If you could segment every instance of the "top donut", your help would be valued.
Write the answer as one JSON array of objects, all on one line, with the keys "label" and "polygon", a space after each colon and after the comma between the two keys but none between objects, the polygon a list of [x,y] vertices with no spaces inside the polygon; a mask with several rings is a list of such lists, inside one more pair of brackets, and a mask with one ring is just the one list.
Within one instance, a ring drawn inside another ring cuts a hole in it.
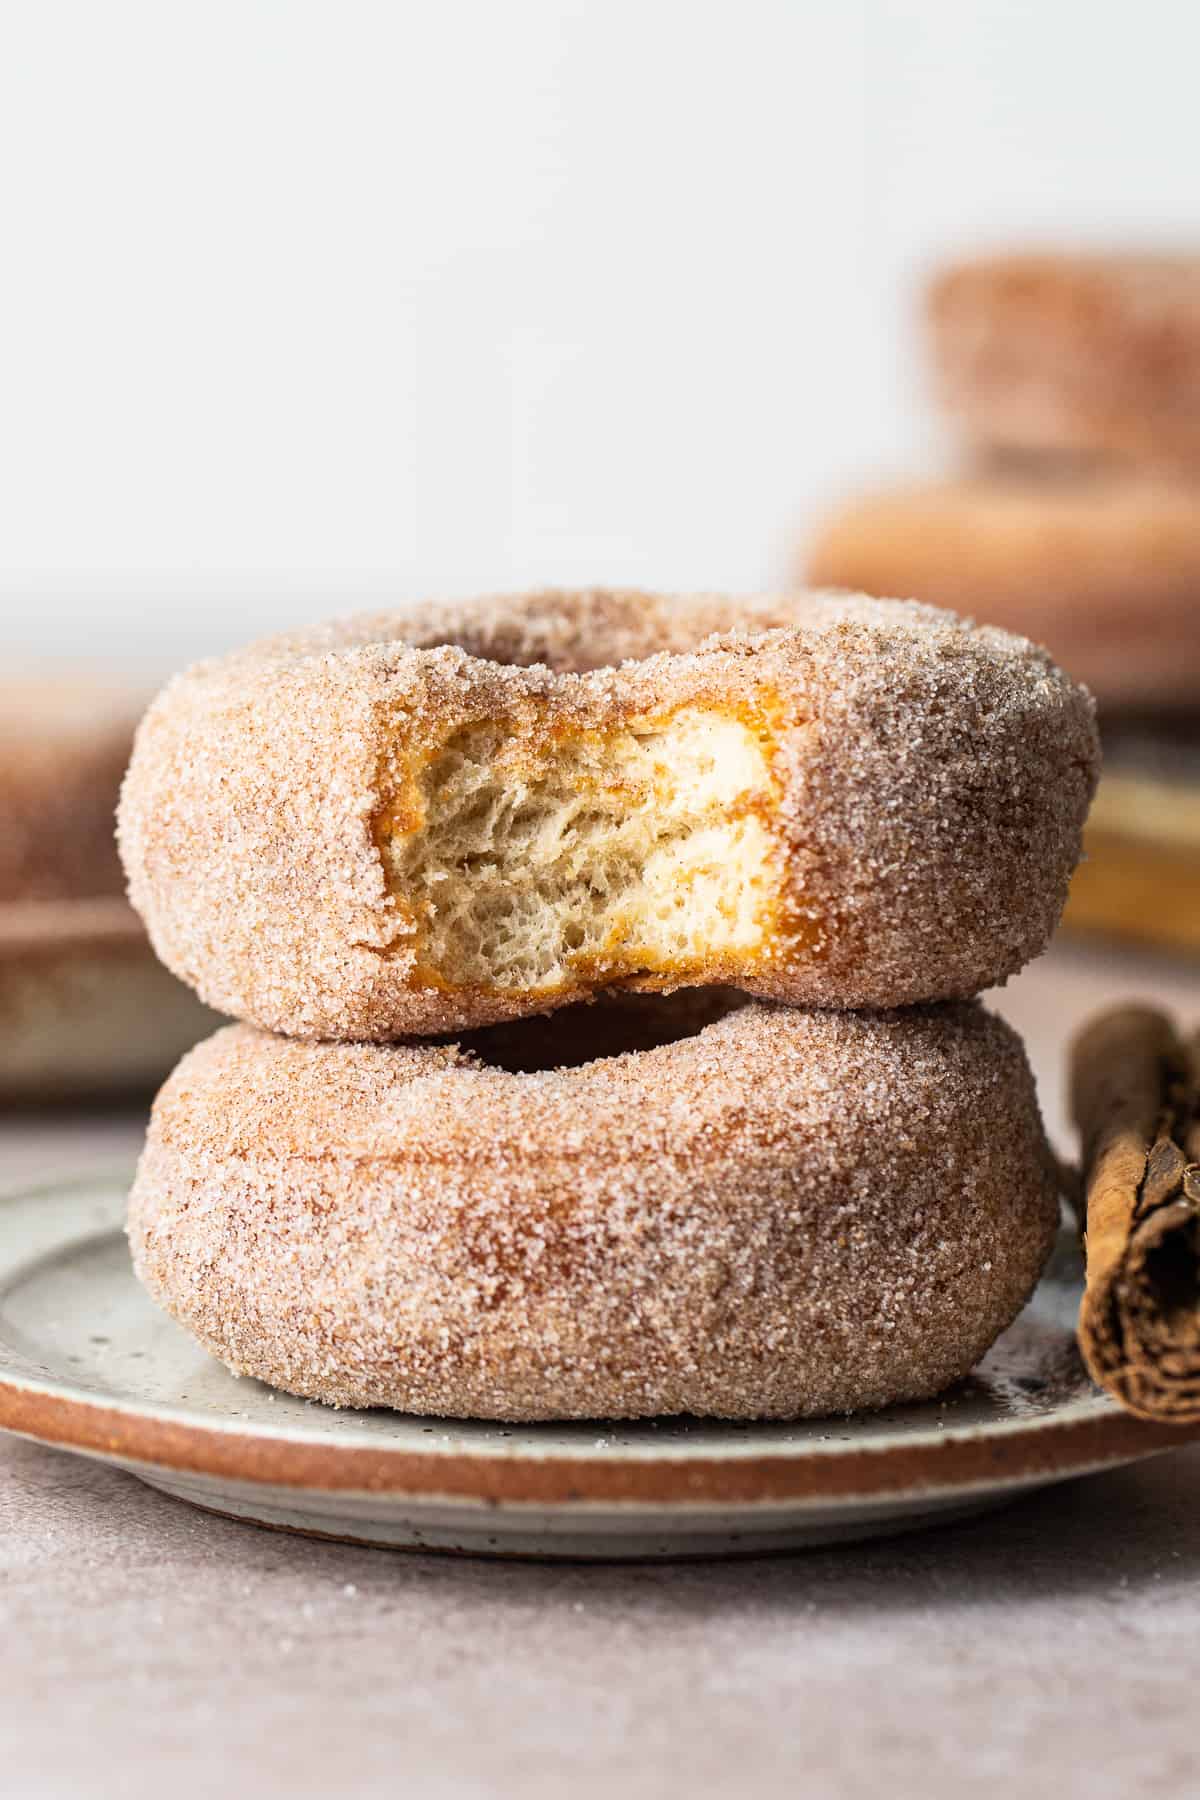
[{"label": "top donut", "polygon": [[291,1036],[378,1040],[455,1030],[552,1009],[610,986],[663,991],[720,982],[784,1002],[876,1008],[969,995],[1005,979],[1046,945],[1064,901],[1098,767],[1091,699],[1032,644],[914,603],[821,595],[747,600],[553,592],[520,597],[411,607],[269,640],[174,678],[141,724],[120,807],[119,836],[132,897],[163,960],[217,1009]]},{"label": "top donut", "polygon": [[935,379],[942,403],[969,440],[989,450],[1126,458],[1151,466],[1193,473],[1200,467],[1200,255],[1020,252],[964,261],[941,271],[928,288],[927,313]]}]

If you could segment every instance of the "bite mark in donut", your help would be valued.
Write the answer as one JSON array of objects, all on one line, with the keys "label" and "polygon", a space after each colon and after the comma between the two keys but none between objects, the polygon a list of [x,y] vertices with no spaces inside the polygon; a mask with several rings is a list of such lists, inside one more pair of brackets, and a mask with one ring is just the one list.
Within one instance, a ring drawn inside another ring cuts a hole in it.
[{"label": "bite mark in donut", "polygon": [[784,850],[772,825],[781,800],[773,721],[781,709],[778,696],[764,695],[756,707],[687,706],[659,716],[634,717],[588,732],[523,727],[511,719],[473,723],[452,734],[376,818],[374,829],[392,893],[416,927],[414,980],[436,988],[472,986],[488,992],[553,994],[588,984],[681,982],[705,973],[715,961],[732,960],[746,973],[767,957],[780,929],[785,893]]}]

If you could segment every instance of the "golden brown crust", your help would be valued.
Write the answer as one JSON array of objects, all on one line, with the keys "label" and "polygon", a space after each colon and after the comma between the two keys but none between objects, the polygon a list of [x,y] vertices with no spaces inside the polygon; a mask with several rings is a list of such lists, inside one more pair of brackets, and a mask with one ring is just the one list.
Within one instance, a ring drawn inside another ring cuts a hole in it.
[{"label": "golden brown crust", "polygon": [[1054,1177],[1023,1052],[1012,1030],[973,1003],[873,1015],[805,1011],[748,1003],[680,1041],[567,1069],[512,1074],[453,1044],[315,1045],[227,1027],[185,1059],[158,1098],[129,1213],[136,1270],[154,1297],[231,1368],[326,1402],[491,1418],[635,1417],[682,1412],[730,1417],[785,1417],[878,1406],[933,1394],[967,1372],[1029,1296],[1053,1238],[1057,1215]]},{"label": "golden brown crust", "polygon": [[1200,680],[1200,640],[1194,626],[1200,606],[1200,507],[1191,487],[1117,475],[1045,478],[1009,475],[892,487],[851,499],[825,517],[804,552],[797,579],[882,594],[904,592],[1042,642],[1067,671],[1090,687],[1102,705],[1193,703]]},{"label": "golden brown crust", "polygon": [[54,676],[34,672],[0,678],[0,903],[88,898],[122,893],[123,885],[114,832],[116,803],[142,702],[136,695],[98,679],[69,674]]},{"label": "golden brown crust", "polygon": [[[775,709],[774,757],[783,792],[772,824],[785,883],[782,925],[752,968],[719,962],[687,979],[732,982],[764,997],[831,1006],[893,1005],[972,994],[1004,979],[1045,946],[1060,913],[1097,767],[1091,701],[1033,646],[916,605],[839,597],[673,601],[638,594],[549,594],[393,612],[266,643],[179,676],[155,702],[141,728],[121,807],[120,836],[133,899],[163,960],[220,1010],[296,1036],[376,1039],[465,1028],[567,1002],[575,993],[490,993],[417,984],[414,922],[386,882],[374,827],[420,760],[473,720],[505,718],[534,735],[587,731],[626,715],[652,717],[690,703]],[[716,627],[735,634],[694,649]],[[643,657],[619,669],[594,664]]]},{"label": "golden brown crust", "polygon": [[1008,254],[964,262],[942,271],[929,287],[928,320],[937,391],[948,413],[971,441],[1004,450],[1113,455],[1191,472],[1200,469],[1200,258],[1192,254]]}]

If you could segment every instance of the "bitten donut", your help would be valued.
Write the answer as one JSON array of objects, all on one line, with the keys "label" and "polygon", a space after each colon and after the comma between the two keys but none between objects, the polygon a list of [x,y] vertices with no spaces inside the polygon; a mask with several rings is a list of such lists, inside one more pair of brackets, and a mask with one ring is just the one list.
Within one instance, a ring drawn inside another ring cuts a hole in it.
[{"label": "bitten donut", "polygon": [[1191,704],[1200,681],[1200,501],[1188,486],[1116,475],[1032,478],[1015,473],[891,488],[849,499],[821,521],[800,562],[799,580],[886,594],[902,592],[957,609],[1045,644],[1066,670],[1089,686],[1102,707]]},{"label": "bitten donut", "polygon": [[910,604],[824,597],[735,602],[589,593],[539,595],[354,619],[200,666],[169,684],[141,727],[120,810],[120,836],[133,899],[163,960],[219,1010],[291,1035],[374,1040],[463,1028],[551,1009],[613,983],[651,990],[718,982],[792,1002],[864,1007],[968,995],[1004,979],[1043,947],[1059,917],[1095,777],[1097,749],[1090,699],[1031,645]]},{"label": "bitten donut", "polygon": [[959,263],[941,272],[929,287],[928,322],[936,386],[943,406],[971,441],[990,449],[1124,457],[1192,472],[1200,470],[1200,255],[1026,253],[1002,255]]},{"label": "bitten donut", "polygon": [[[1057,1227],[1056,1184],[1028,1066],[1014,1032],[973,1002],[879,1014],[808,1012],[750,1001],[688,1036],[586,1063],[527,1072],[540,1059],[574,1063],[593,1046],[592,1008],[479,1033],[469,1043],[313,1044],[228,1026],[186,1057],[159,1096],[131,1199],[129,1229],[136,1271],[152,1296],[232,1370],[326,1403],[507,1420],[657,1416],[796,1417],[929,1397],[966,1373],[1014,1317],[1035,1284]],[[692,996],[633,1005],[671,1010]]]},{"label": "bitten donut", "polygon": [[114,838],[114,816],[120,785],[145,699],[86,675],[32,672],[0,677],[0,903],[120,896],[124,886]]}]

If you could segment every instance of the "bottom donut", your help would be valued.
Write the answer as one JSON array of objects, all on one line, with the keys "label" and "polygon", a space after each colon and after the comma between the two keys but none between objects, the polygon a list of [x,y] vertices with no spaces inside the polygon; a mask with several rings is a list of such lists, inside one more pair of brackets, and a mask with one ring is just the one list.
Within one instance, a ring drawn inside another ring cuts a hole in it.
[{"label": "bottom donut", "polygon": [[971,1369],[1031,1294],[1053,1240],[1058,1214],[1055,1176],[1025,1055],[1013,1031],[975,1002],[872,1014],[800,1011],[714,994],[606,1002],[442,1042],[344,1045],[291,1041],[232,1025],[187,1055],[159,1095],[130,1204],[129,1231],[137,1274],[154,1298],[232,1370],[326,1403],[511,1421],[688,1415],[784,1419],[871,1408],[935,1395]]}]

